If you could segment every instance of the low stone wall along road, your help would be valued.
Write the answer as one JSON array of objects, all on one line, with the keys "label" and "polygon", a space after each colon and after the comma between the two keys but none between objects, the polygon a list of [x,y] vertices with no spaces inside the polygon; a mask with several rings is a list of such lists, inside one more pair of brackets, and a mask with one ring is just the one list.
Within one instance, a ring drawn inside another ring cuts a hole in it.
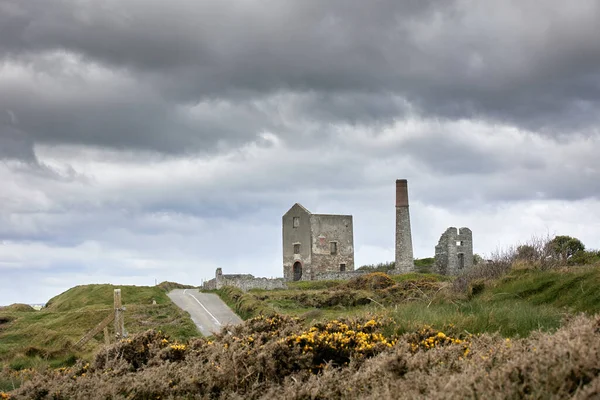
[{"label": "low stone wall along road", "polygon": [[175,289],[167,294],[173,302],[182,309],[190,314],[191,318],[204,336],[209,336],[220,331],[223,326],[240,324],[242,321],[215,293],[202,293],[195,289]]}]

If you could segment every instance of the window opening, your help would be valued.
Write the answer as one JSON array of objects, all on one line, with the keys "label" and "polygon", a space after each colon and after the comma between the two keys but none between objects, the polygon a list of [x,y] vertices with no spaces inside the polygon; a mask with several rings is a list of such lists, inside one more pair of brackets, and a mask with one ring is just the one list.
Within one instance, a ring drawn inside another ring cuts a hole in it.
[{"label": "window opening", "polygon": [[464,255],[463,253],[459,253],[458,256],[458,267],[459,269],[463,269],[464,267]]}]

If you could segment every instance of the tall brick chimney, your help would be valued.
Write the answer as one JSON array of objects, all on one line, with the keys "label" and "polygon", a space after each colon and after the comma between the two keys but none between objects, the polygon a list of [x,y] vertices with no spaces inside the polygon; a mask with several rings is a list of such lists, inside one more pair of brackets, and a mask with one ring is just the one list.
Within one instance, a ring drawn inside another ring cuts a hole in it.
[{"label": "tall brick chimney", "polygon": [[412,241],[410,222],[409,207],[407,180],[404,179],[400,180],[396,180],[396,232],[395,255],[395,272],[399,274],[414,271],[414,265]]}]

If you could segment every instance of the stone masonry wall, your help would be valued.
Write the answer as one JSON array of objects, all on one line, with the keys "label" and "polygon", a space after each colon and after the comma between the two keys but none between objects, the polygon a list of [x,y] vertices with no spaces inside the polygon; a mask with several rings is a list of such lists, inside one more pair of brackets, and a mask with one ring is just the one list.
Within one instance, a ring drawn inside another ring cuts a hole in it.
[{"label": "stone masonry wall", "polygon": [[[294,266],[297,262],[301,267],[302,277],[299,279],[306,280],[310,278],[312,272],[311,265],[311,213],[299,204],[297,203],[282,216],[282,238],[283,260],[283,276],[286,281],[294,281]],[[294,252],[298,247],[299,253]],[[296,223],[293,222],[296,218]]]},{"label": "stone masonry wall", "polygon": [[[312,273],[306,279],[313,279],[317,274],[328,272],[340,272],[342,264],[346,272],[354,270],[353,219],[351,215],[340,215],[312,214],[310,218],[311,238],[311,261]],[[332,243],[335,243],[336,251],[332,254]]]},{"label": "stone masonry wall", "polygon": [[412,241],[411,234],[409,210],[408,207],[397,207],[396,210],[396,265],[395,270],[397,274],[410,272],[414,270],[414,265]]},{"label": "stone masonry wall", "polygon": [[244,291],[255,289],[271,290],[274,289],[285,289],[287,286],[283,278],[267,278],[261,277],[257,278],[249,274],[222,274],[222,269],[217,267],[215,278],[203,283],[203,290],[212,290],[219,289],[225,286],[231,286],[236,287]]},{"label": "stone masonry wall", "polygon": [[396,181],[396,209],[395,244],[395,268],[394,273],[398,274],[410,272],[414,270],[414,264],[412,240],[409,208],[408,187],[406,179],[400,179]]},{"label": "stone masonry wall", "polygon": [[350,271],[342,272],[338,271],[326,272],[318,273],[314,275],[313,279],[318,281],[323,280],[349,280],[355,277],[369,272],[365,271],[360,271]]},{"label": "stone masonry wall", "polygon": [[[202,290],[212,290],[219,289],[225,286],[231,286],[239,288],[244,291],[255,289],[269,290],[278,289],[286,289],[287,287],[284,278],[256,278],[251,275],[235,275],[219,274],[217,271],[217,277],[203,283]],[[349,280],[355,277],[372,272],[370,271],[355,270],[342,272],[338,271],[330,271],[313,274],[312,279],[316,281],[331,280]]]},{"label": "stone masonry wall", "polygon": [[472,231],[465,227],[458,229],[454,227],[450,227],[442,234],[438,243],[435,248],[435,264],[436,272],[447,275],[458,275],[461,271],[473,267],[473,252]]}]

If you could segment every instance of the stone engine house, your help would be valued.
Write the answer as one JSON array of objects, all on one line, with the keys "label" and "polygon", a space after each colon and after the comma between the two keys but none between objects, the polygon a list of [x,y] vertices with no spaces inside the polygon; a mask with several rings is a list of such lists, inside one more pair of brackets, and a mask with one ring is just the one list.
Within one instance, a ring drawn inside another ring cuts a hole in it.
[{"label": "stone engine house", "polygon": [[353,219],[351,215],[341,215],[313,214],[297,202],[282,216],[283,260],[284,281],[314,280],[318,274],[354,271]]},{"label": "stone engine house", "polygon": [[454,227],[450,227],[442,234],[437,245],[435,247],[435,267],[438,273],[448,275],[458,275],[458,273],[473,266],[473,252],[472,231],[468,228],[462,228],[458,229]]}]

